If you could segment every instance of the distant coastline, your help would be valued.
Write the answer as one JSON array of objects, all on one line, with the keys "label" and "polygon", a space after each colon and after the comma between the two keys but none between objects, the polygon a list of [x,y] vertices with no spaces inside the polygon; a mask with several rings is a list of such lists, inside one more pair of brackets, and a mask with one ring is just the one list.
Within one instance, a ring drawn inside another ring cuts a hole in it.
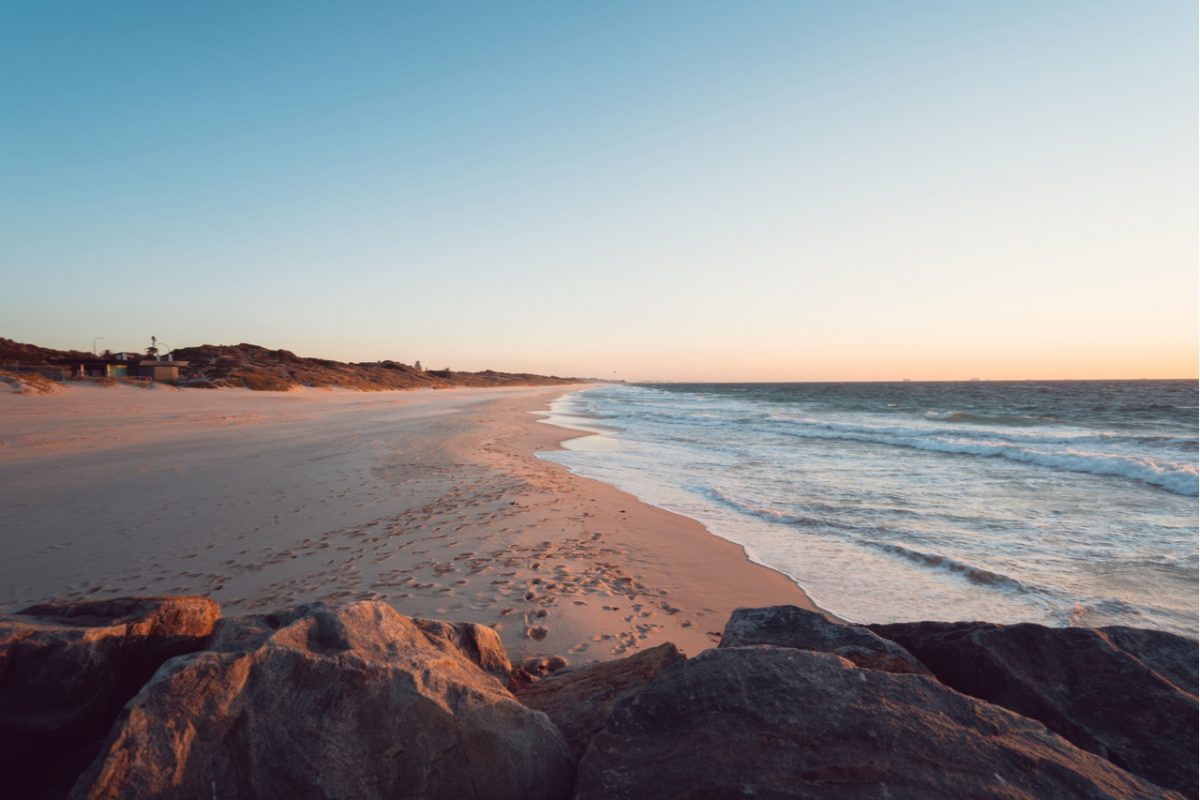
[{"label": "distant coastline", "polygon": [[[477,372],[455,371],[448,367],[441,369],[424,369],[418,361],[412,365],[390,360],[367,362],[343,362],[327,359],[298,356],[290,351],[242,343],[237,345],[204,345],[176,348],[170,351],[171,363],[183,364],[178,379],[171,382],[186,388],[245,388],[257,391],[286,391],[299,387],[322,388],[342,388],[363,391],[405,390],[422,388],[437,389],[457,387],[532,386],[597,382],[593,379],[485,370]],[[56,380],[81,371],[83,365],[91,365],[109,378],[108,364],[119,365],[121,353],[96,354],[79,351],[62,351],[0,338],[0,370],[14,374],[34,373]]]}]

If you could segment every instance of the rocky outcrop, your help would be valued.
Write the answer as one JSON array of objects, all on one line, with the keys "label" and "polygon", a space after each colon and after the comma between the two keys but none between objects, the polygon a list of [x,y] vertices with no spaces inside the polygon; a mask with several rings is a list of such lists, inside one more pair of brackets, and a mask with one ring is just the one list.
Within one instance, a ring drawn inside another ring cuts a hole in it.
[{"label": "rocky outcrop", "polygon": [[736,647],[754,645],[768,645],[835,654],[845,658],[860,667],[899,673],[930,674],[928,669],[905,649],[894,642],[876,635],[866,628],[833,622],[821,614],[790,605],[761,608],[740,608],[735,610],[725,626],[719,647]]},{"label": "rocky outcrop", "polygon": [[942,684],[1037,720],[1075,744],[1153,782],[1195,797],[1197,792],[1197,642],[1167,633],[1121,627],[1093,629],[974,623],[921,622],[870,626],[875,632],[902,645],[927,665]]},{"label": "rocky outcrop", "polygon": [[27,798],[64,795],[74,778],[86,764],[121,709],[163,662],[174,656],[199,650],[207,642],[219,614],[219,605],[201,597],[150,597],[34,606],[12,616],[0,617],[0,768],[5,796]]},{"label": "rocky outcrop", "polygon": [[1098,629],[1099,635],[1108,640],[1113,646],[1134,658],[1147,668],[1188,694],[1196,695],[1198,690],[1198,658],[1200,647],[1196,641],[1160,631],[1119,626],[1112,626]]},{"label": "rocky outcrop", "polygon": [[97,760],[76,784],[72,798],[261,798],[344,797],[367,798],[562,798],[571,792],[573,766],[564,738],[545,715],[520,705],[503,686],[499,674],[479,667],[497,661],[485,632],[412,620],[382,603],[360,601],[334,610],[318,605],[276,615],[222,622],[209,651],[173,659],[127,704]]},{"label": "rocky outcrop", "polygon": [[418,618],[412,618],[413,623],[428,637],[434,642],[441,641],[455,648],[465,657],[484,671],[493,675],[503,683],[508,681],[512,670],[512,666],[498,634],[495,630],[484,625],[460,622],[449,622]]},{"label": "rocky outcrop", "polygon": [[515,693],[519,700],[529,707],[545,712],[564,734],[575,759],[579,759],[594,735],[603,727],[617,702],[639,690],[651,681],[666,667],[684,660],[685,656],[672,644],[666,643],[626,658],[563,671],[531,684],[517,687]]},{"label": "rocky outcrop", "polygon": [[303,606],[261,616],[219,620],[217,604],[194,596],[38,606],[0,620],[0,796],[86,800],[161,798],[545,798],[772,798],[1146,798],[1195,796],[1197,644],[1169,634],[1128,628],[1068,629],[933,622],[863,628],[840,624],[797,607],[737,610],[719,646],[688,660],[670,643],[616,661],[573,667],[561,656],[530,658],[514,669],[494,630],[482,625],[410,618],[379,602]]},{"label": "rocky outcrop", "polygon": [[1147,798],[1176,797],[1051,734],[1041,724],[951,690],[928,677],[857,668],[838,656],[779,647],[718,648],[668,668],[643,690],[618,702],[603,730],[594,737],[578,769],[577,800],[656,798],[913,798]]}]

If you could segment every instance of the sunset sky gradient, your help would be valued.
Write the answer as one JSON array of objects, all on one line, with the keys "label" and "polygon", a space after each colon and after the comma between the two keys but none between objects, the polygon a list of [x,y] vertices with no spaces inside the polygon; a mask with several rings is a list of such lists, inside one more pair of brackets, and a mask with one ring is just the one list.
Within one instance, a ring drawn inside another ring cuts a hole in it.
[{"label": "sunset sky gradient", "polygon": [[1038,2],[1025,2],[184,3],[0,3],[0,256],[1,336],[62,348],[143,348],[152,333],[170,345],[249,342],[343,360],[420,359],[425,366],[676,380],[803,380],[1195,377],[1197,370],[1197,10],[1192,2]]}]

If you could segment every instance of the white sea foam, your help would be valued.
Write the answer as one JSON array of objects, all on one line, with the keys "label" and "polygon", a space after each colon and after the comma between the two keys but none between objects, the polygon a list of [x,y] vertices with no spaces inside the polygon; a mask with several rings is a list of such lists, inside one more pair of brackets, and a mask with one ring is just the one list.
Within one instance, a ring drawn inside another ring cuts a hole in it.
[{"label": "white sea foam", "polygon": [[[1115,437],[1106,434],[1048,435],[974,434],[951,429],[918,430],[910,427],[867,426],[806,420],[786,432],[790,435],[801,438],[837,439],[951,454],[1001,458],[1052,469],[1137,480],[1184,496],[1197,496],[1200,492],[1200,478],[1195,464],[1167,460],[1157,461],[1144,456],[1107,452],[1093,452],[1077,449],[1078,444],[1130,442],[1131,437]],[[1041,449],[1015,446],[1019,443],[1042,445]],[[1048,449],[1055,445],[1073,445],[1060,449]]]},{"label": "white sea foam", "polygon": [[1044,424],[1058,424],[1062,421],[1054,417],[1044,417],[1024,415],[996,415],[990,416],[955,410],[946,410],[930,409],[923,414],[926,419],[963,423],[971,423],[983,425],[1001,425],[1026,426]]}]

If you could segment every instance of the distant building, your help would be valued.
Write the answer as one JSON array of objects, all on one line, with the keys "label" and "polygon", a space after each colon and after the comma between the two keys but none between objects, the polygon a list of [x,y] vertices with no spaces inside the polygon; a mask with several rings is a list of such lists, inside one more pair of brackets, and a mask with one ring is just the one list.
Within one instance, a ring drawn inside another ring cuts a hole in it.
[{"label": "distant building", "polygon": [[190,362],[165,359],[146,358],[137,354],[125,353],[117,353],[110,357],[74,358],[51,359],[51,363],[62,367],[66,372],[68,378],[143,378],[158,382],[177,382],[180,376],[180,369],[188,366]]},{"label": "distant building", "polygon": [[189,366],[189,361],[160,360],[144,359],[139,362],[137,367],[139,376],[148,378],[157,382],[177,382],[180,376],[180,368]]},{"label": "distant building", "polygon": [[107,357],[94,357],[89,359],[73,358],[65,358],[51,359],[50,363],[63,367],[67,374],[67,378],[106,378],[127,377],[129,366],[127,362]]}]

